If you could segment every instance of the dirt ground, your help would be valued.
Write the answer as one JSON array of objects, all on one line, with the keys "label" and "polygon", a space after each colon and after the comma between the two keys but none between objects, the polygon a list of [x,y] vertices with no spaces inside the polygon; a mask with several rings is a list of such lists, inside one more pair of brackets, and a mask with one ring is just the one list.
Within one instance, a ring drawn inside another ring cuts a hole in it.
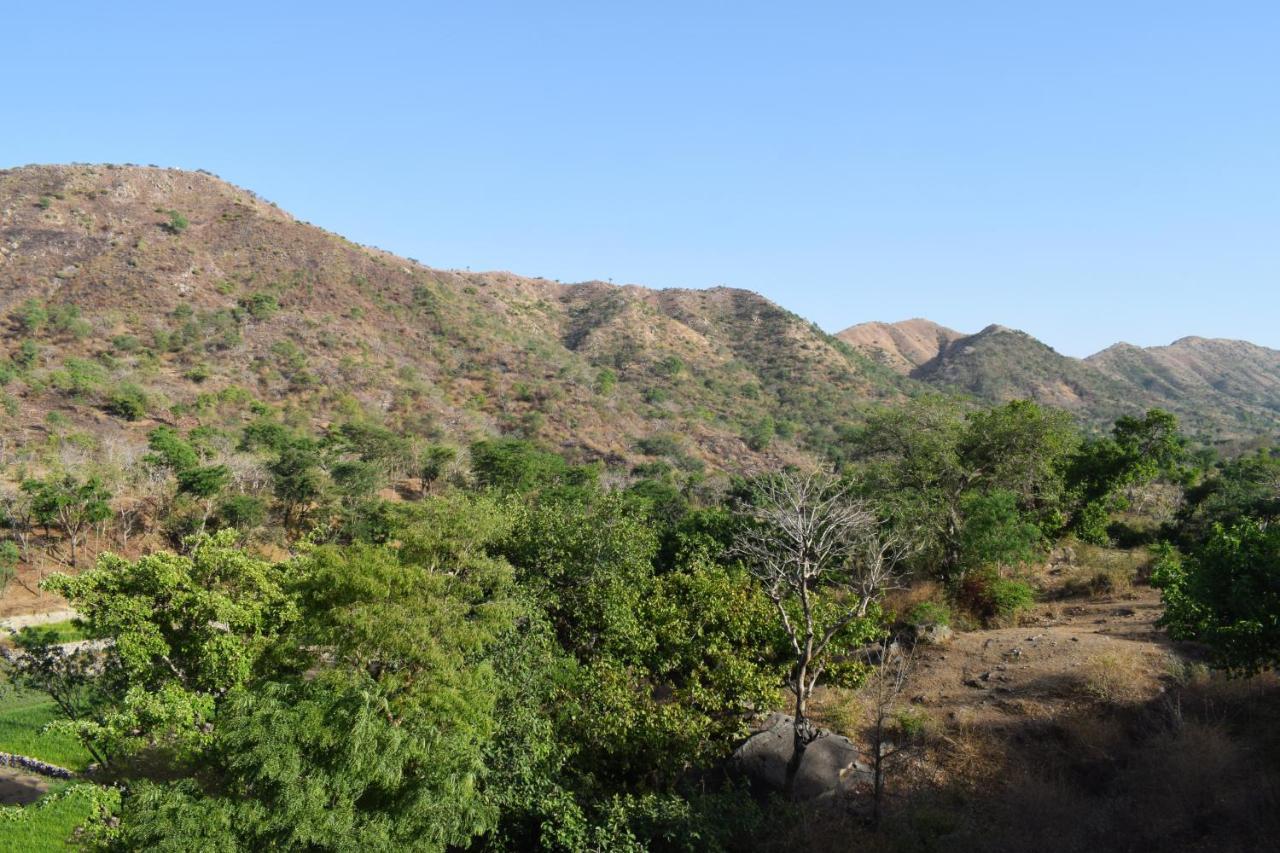
[{"label": "dirt ground", "polygon": [[39,799],[50,787],[52,781],[44,777],[16,768],[0,767],[0,805],[26,805]]},{"label": "dirt ground", "polygon": [[941,722],[959,720],[997,726],[1003,722],[1051,712],[1078,699],[1139,699],[1160,692],[1159,674],[1168,669],[1170,655],[1176,653],[1175,645],[1154,625],[1161,612],[1158,590],[1138,585],[1130,592],[1115,596],[1042,605],[1018,627],[958,632],[948,646],[918,646],[915,661],[903,694],[911,703]]}]

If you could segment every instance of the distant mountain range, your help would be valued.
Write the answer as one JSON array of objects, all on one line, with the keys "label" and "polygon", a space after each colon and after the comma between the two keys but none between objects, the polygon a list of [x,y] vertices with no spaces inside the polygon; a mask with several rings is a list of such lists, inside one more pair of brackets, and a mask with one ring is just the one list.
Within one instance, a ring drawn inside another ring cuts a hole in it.
[{"label": "distant mountain range", "polygon": [[1194,427],[1236,438],[1276,431],[1280,423],[1280,353],[1245,343],[1191,339],[1148,350],[1120,345],[1083,361],[1068,358],[1022,333],[994,326],[970,336],[922,320],[857,326],[835,337],[755,293],[736,289],[656,290],[594,282],[571,284],[510,274],[437,269],[335,236],[209,174],[141,166],[26,166],[0,172],[0,463],[36,464],[49,453],[92,460],[137,452],[157,422],[231,436],[266,405],[294,424],[316,430],[337,420],[361,418],[453,444],[499,433],[536,439],[577,460],[602,460],[618,466],[660,461],[688,469],[746,470],[819,456],[870,408],[936,387],[995,401],[1027,396],[1072,410],[1091,423],[1158,404],[1177,412]]},{"label": "distant mountain range", "polygon": [[836,335],[855,350],[898,374],[941,389],[959,390],[989,402],[1026,397],[1075,412],[1089,421],[1104,423],[1136,408],[1158,406],[1178,414],[1188,429],[1237,438],[1276,431],[1280,424],[1280,351],[1241,341],[1185,337],[1167,346],[1141,348],[1122,342],[1082,360],[1065,356],[1024,332],[993,324],[974,334],[964,334],[921,318],[894,323],[864,322]]}]

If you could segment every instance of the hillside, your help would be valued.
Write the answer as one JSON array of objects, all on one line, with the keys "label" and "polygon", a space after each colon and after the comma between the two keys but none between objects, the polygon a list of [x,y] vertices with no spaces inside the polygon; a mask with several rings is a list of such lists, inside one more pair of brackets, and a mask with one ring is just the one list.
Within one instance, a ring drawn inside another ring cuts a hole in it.
[{"label": "hillside", "polygon": [[1065,356],[1024,332],[993,324],[973,335],[964,335],[925,320],[915,319],[892,324],[872,323],[857,325],[837,335],[866,356],[902,375],[942,389],[962,391],[990,403],[1025,397],[1072,411],[1085,420],[1101,427],[1121,415],[1157,406],[1178,414],[1189,430],[1202,432],[1206,438],[1247,438],[1280,430],[1280,352],[1240,341],[1185,338],[1167,347],[1140,348],[1121,343],[1083,360]]},{"label": "hillside", "polygon": [[[624,463],[661,455],[684,467],[747,468],[807,454],[869,400],[894,397],[904,382],[761,296],[738,290],[656,291],[598,283],[573,285],[506,274],[439,270],[343,239],[296,219],[263,199],[207,174],[131,166],[31,166],[0,172],[0,316],[7,325],[0,361],[5,367],[3,430],[11,457],[16,447],[80,433],[94,449],[117,443],[136,448],[156,421],[192,426],[241,422],[257,402],[282,408],[300,426],[359,416],[439,440],[462,442],[484,435],[513,434],[547,442],[573,458]],[[133,413],[119,399],[137,398]]]},{"label": "hillside", "polygon": [[1280,418],[1280,352],[1243,341],[1186,337],[1166,346],[1143,348],[1121,343],[1085,359],[1085,363],[1106,375],[1167,400],[1191,402],[1186,415],[1190,422],[1203,427],[1212,427],[1216,418],[1233,422],[1241,432],[1274,431]]},{"label": "hillside", "polygon": [[837,337],[859,352],[884,365],[900,375],[905,375],[934,359],[956,341],[966,336],[964,334],[924,319],[917,318],[896,323],[868,322],[856,325],[838,333]]}]

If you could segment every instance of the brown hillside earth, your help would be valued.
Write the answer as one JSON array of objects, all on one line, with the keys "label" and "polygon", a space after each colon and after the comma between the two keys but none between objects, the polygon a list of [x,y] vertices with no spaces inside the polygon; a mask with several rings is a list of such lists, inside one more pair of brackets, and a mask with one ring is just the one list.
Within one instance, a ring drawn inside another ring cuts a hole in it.
[{"label": "brown hillside earth", "polygon": [[[6,327],[0,360],[24,366],[4,387],[6,450],[48,438],[50,413],[93,436],[133,448],[154,424],[209,425],[258,400],[288,408],[295,420],[315,427],[357,413],[399,429],[461,442],[488,435],[511,434],[538,439],[582,462],[598,459],[621,464],[650,456],[638,448],[644,438],[672,439],[676,460],[715,469],[749,469],[802,459],[870,399],[894,399],[901,383],[797,316],[745,291],[656,291],[598,283],[572,285],[509,274],[439,270],[349,241],[300,221],[256,196],[207,174],[128,166],[34,166],[0,172],[0,320]],[[111,411],[110,398],[124,384],[146,393],[144,415],[126,423]],[[765,423],[788,425],[765,441],[747,440]],[[49,318],[28,329],[25,308],[33,304]]]},{"label": "brown hillside earth", "polygon": [[1121,343],[1087,358],[1085,362],[1107,375],[1169,400],[1183,401],[1183,409],[1195,408],[1185,415],[1193,426],[1211,430],[1217,420],[1228,419],[1236,425],[1234,433],[1246,433],[1251,424],[1258,433],[1273,429],[1280,410],[1280,352],[1243,341],[1186,337],[1166,346],[1143,348]]},{"label": "brown hillside earth", "polygon": [[915,369],[938,357],[949,346],[966,335],[922,318],[916,318],[893,323],[875,322],[861,323],[839,332],[836,337],[901,375],[908,375]]}]

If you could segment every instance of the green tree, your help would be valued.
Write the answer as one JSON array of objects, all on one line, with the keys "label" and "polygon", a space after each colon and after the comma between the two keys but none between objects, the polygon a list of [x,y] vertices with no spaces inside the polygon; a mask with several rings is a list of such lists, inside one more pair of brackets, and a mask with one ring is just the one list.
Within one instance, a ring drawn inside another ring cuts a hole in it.
[{"label": "green tree", "polygon": [[1141,418],[1126,416],[1117,421],[1110,436],[1085,442],[1071,458],[1066,471],[1068,487],[1074,497],[1075,508],[1071,526],[1081,538],[1099,544],[1108,542],[1107,525],[1111,512],[1124,507],[1119,491],[1126,487],[1143,484],[1159,477],[1173,475],[1185,456],[1185,441],[1179,433],[1175,416],[1153,408]]},{"label": "green tree", "polygon": [[188,556],[159,552],[130,562],[112,554],[102,554],[96,567],[77,576],[52,575],[43,586],[63,596],[78,611],[89,635],[112,640],[102,653],[104,669],[113,673],[111,700],[93,720],[81,720],[77,727],[84,740],[112,759],[148,750],[180,761],[199,754],[209,743],[210,727],[232,689],[247,682],[270,639],[296,618],[296,610],[285,588],[283,568],[250,557],[234,547],[235,532],[227,531],[194,539]]},{"label": "green tree", "polygon": [[310,440],[294,440],[284,445],[276,459],[267,466],[272,476],[274,495],[281,506],[283,519],[286,526],[295,527],[300,524],[309,509],[324,497],[324,479],[319,448]]},{"label": "green tree", "polygon": [[16,575],[16,568],[20,558],[20,551],[18,546],[15,542],[8,540],[0,541],[0,594],[2,594]]},{"label": "green tree", "polygon": [[965,570],[966,510],[985,505],[973,497],[999,491],[1016,496],[1017,511],[1049,535],[1061,527],[1065,505],[1065,470],[1080,438],[1067,413],[1043,408],[1029,401],[1015,401],[993,408],[966,414],[956,404],[941,397],[923,397],[905,406],[873,414],[864,428],[849,437],[863,496],[876,502],[899,530],[909,532],[919,550],[919,561],[946,582],[958,580]]},{"label": "green tree", "polygon": [[1244,674],[1275,668],[1280,661],[1280,526],[1245,518],[1228,527],[1216,523],[1206,542],[1189,558],[1183,559],[1168,545],[1158,551],[1151,583],[1161,589],[1166,611],[1161,622],[1175,638],[1203,641],[1213,650],[1217,665]]},{"label": "green tree", "polygon": [[[300,617],[276,645],[272,666],[242,688],[230,690],[216,719],[200,777],[172,784],[139,784],[123,815],[121,835],[129,849],[148,849],[161,844],[200,844],[200,849],[443,850],[460,848],[496,825],[498,811],[488,791],[488,748],[495,731],[496,705],[502,690],[486,652],[517,618],[509,565],[486,556],[481,546],[502,522],[490,504],[471,505],[460,500],[431,507],[431,519],[410,520],[402,549],[361,545],[318,548],[296,566],[294,584]],[[177,818],[189,810],[198,820]]]},{"label": "green tree", "polygon": [[196,449],[170,426],[159,426],[148,433],[148,445],[151,451],[146,457],[146,461],[153,465],[170,468],[174,473],[180,473],[196,467],[200,460]]},{"label": "green tree", "polygon": [[425,449],[421,465],[420,474],[424,487],[428,488],[442,477],[450,464],[457,458],[457,452],[455,448],[443,445],[431,445]]},{"label": "green tree", "polygon": [[32,513],[38,521],[46,526],[55,526],[63,532],[70,549],[70,562],[73,568],[78,565],[79,546],[85,533],[92,525],[105,520],[111,516],[110,502],[112,495],[97,477],[82,482],[69,475],[61,478],[53,477],[44,480],[30,479],[22,481],[21,490],[30,496]]}]

